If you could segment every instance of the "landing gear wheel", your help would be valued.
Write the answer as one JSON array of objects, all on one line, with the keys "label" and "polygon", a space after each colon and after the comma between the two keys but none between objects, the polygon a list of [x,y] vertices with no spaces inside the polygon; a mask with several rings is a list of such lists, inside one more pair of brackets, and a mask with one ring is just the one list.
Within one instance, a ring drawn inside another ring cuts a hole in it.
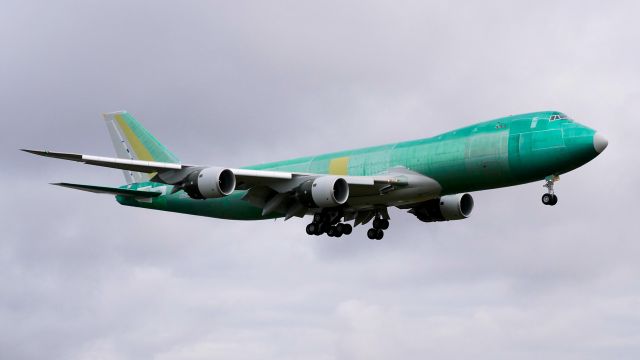
[{"label": "landing gear wheel", "polygon": [[318,225],[315,223],[311,223],[306,226],[306,233],[309,235],[315,235],[318,229]]},{"label": "landing gear wheel", "polygon": [[375,240],[377,238],[378,230],[372,228],[367,231],[367,237],[372,240]]},{"label": "landing gear wheel", "polygon": [[334,237],[336,235],[336,231],[335,227],[330,227],[327,232],[326,232],[329,237]]},{"label": "landing gear wheel", "polygon": [[542,195],[542,203],[545,205],[551,205],[553,201],[553,194],[547,194],[549,193]]},{"label": "landing gear wheel", "polygon": [[327,234],[331,237],[339,237],[343,234],[340,228],[337,227],[339,226],[331,226],[327,232]]},{"label": "landing gear wheel", "polygon": [[337,229],[340,233],[341,234],[349,235],[351,232],[351,227],[349,224],[339,223],[336,226]]},{"label": "landing gear wheel", "polygon": [[331,230],[331,225],[329,223],[325,222],[321,223],[320,224],[321,233],[327,233],[328,235],[330,228]]},{"label": "landing gear wheel", "polygon": [[550,205],[553,206],[557,204],[558,202],[558,197],[554,194],[552,194],[552,199]]},{"label": "landing gear wheel", "polygon": [[384,231],[382,229],[378,229],[377,232],[376,236],[376,240],[381,240],[384,236]]},{"label": "landing gear wheel", "polygon": [[373,220],[373,224],[372,224],[374,229],[380,229],[384,230],[388,229],[389,225],[389,221],[385,219],[379,218],[377,218]]}]

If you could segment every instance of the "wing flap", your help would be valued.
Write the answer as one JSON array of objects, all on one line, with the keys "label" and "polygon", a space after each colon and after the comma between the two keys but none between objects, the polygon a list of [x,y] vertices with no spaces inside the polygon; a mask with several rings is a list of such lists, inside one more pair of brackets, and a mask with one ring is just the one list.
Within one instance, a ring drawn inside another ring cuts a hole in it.
[{"label": "wing flap", "polygon": [[247,190],[253,187],[274,185],[280,183],[292,180],[297,174],[286,172],[263,170],[239,169],[232,168],[234,169],[230,169],[234,174],[237,180],[237,185],[236,189],[241,190]]},{"label": "wing flap", "polygon": [[293,179],[294,173],[274,171],[264,170],[238,169],[230,169],[239,180],[251,180],[252,178],[271,179],[288,180]]}]

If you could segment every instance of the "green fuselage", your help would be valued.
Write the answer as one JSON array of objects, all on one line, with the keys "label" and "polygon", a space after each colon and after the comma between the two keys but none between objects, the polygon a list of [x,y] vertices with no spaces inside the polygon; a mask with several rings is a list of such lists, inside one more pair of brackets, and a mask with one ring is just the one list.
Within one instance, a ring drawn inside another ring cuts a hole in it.
[{"label": "green fuselage", "polygon": [[[595,131],[566,118],[560,118],[562,113],[549,111],[510,116],[473,125],[430,138],[301,158],[247,167],[253,169],[308,173],[363,176],[379,174],[392,168],[403,167],[436,180],[442,188],[441,195],[446,195],[511,186],[541,180],[548,176],[566,173],[583,165],[598,155],[594,147]],[[162,210],[229,219],[252,220],[285,216],[281,214],[260,215],[262,210],[241,199],[245,191],[237,191],[229,196],[220,199],[194,200],[188,197],[182,191],[171,195],[165,195],[146,202],[118,196],[120,204]],[[168,186],[155,183],[134,184],[132,188]]]}]

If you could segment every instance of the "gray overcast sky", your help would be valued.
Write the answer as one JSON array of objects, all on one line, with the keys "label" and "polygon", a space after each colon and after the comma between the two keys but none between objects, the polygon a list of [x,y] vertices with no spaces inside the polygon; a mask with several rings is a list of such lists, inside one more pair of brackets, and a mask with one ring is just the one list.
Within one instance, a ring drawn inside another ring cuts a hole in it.
[{"label": "gray overcast sky", "polygon": [[[481,2],[375,1],[4,1],[0,3],[0,102],[3,130],[0,136],[1,183],[4,195],[0,205],[0,359],[418,359],[636,359],[640,357],[640,244],[637,240],[639,191],[637,98],[640,72],[638,6],[636,1],[485,1]],[[542,183],[476,193],[476,209],[470,220],[428,225],[397,209],[391,211],[392,225],[383,241],[369,242],[360,228],[347,238],[308,237],[303,232],[307,220],[234,222],[121,207],[112,198],[52,187],[46,183],[58,181],[118,185],[124,181],[120,172],[30,156],[16,150],[25,146],[112,156],[114,152],[99,113],[122,109],[128,110],[185,162],[235,166],[430,136],[481,120],[537,110],[557,109],[606,134],[610,148],[591,163],[565,176],[556,187],[561,201],[555,208],[541,206]]]}]

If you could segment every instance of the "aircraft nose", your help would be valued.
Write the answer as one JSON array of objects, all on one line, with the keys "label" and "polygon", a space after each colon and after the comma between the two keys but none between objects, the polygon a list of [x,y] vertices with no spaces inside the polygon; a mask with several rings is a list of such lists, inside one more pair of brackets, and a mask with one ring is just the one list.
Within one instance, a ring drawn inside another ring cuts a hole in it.
[{"label": "aircraft nose", "polygon": [[600,132],[596,132],[594,136],[593,137],[593,145],[595,149],[598,154],[602,153],[608,145],[608,141]]}]

